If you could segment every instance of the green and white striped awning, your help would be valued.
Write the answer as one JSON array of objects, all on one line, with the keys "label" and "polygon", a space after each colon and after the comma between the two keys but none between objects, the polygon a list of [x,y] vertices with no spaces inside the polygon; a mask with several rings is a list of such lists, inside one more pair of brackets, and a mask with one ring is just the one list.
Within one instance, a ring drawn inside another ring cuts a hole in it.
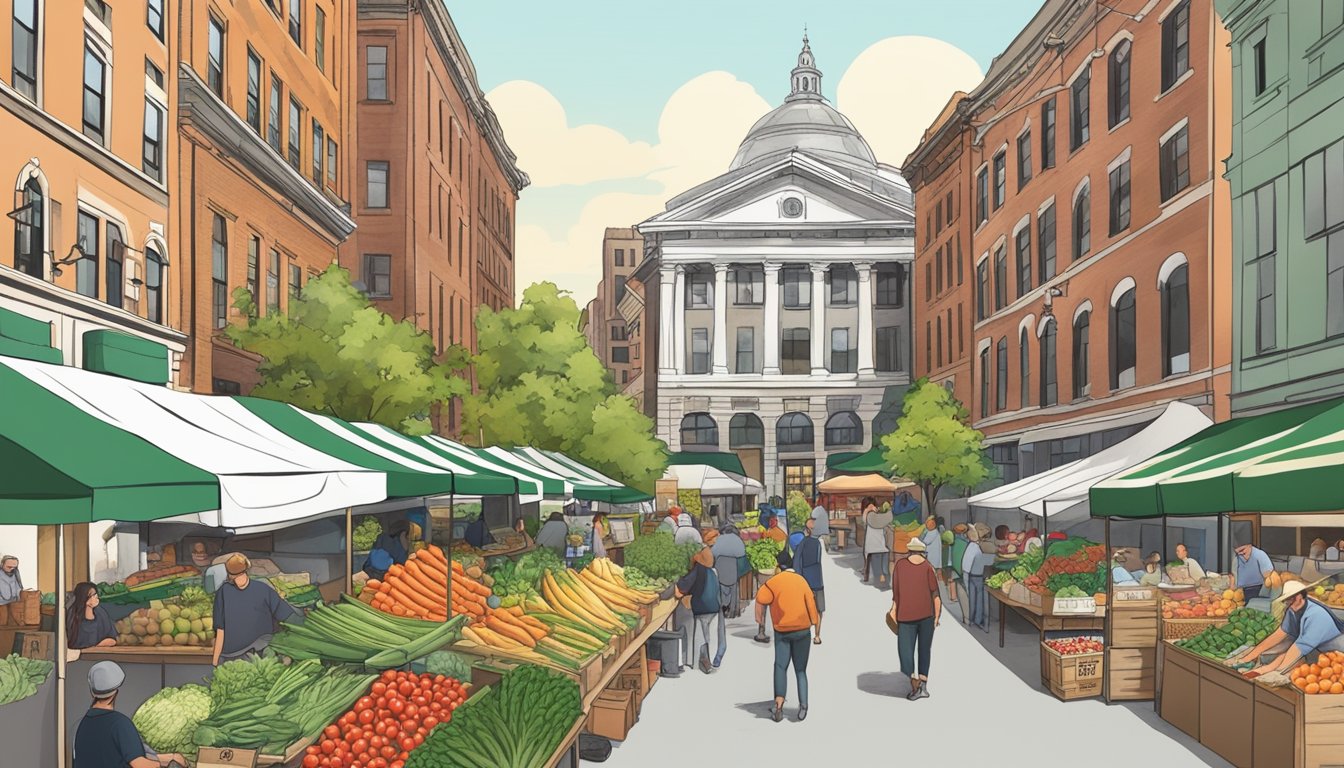
[{"label": "green and white striped awning", "polygon": [[574,498],[618,504],[634,503],[651,500],[652,496],[629,487],[561,453],[528,447],[510,449],[514,455],[547,471],[563,476],[574,485]]},{"label": "green and white striped awning", "polygon": [[1344,510],[1344,398],[1295,407],[1258,416],[1235,419],[1215,425],[1147,461],[1094,485],[1090,491],[1091,513],[1096,517],[1203,516],[1237,512],[1292,513]]}]

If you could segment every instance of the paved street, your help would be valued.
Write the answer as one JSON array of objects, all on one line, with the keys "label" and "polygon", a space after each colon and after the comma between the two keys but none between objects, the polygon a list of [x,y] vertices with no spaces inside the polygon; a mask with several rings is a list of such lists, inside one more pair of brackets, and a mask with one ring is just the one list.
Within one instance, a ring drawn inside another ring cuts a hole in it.
[{"label": "paved street", "polygon": [[828,758],[868,756],[903,762],[914,758],[947,763],[959,754],[1004,765],[1075,766],[1224,766],[1228,764],[1158,719],[1150,702],[1108,706],[1099,700],[1061,702],[1040,688],[1037,637],[1033,629],[1010,618],[1007,647],[1000,652],[996,623],[990,635],[961,627],[957,604],[949,605],[935,639],[929,699],[912,703],[903,699],[910,687],[899,671],[895,640],[883,622],[889,594],[859,581],[857,555],[829,556],[825,564],[828,609],[823,626],[823,645],[814,647],[809,667],[810,709],[806,722],[796,722],[792,680],[783,724],[770,721],[772,647],[753,643],[754,624],[747,614],[733,623],[730,649],[719,672],[710,676],[688,669],[680,679],[660,679],[646,700],[638,724],[605,764],[625,768],[749,765],[760,759],[792,765],[825,765]]}]

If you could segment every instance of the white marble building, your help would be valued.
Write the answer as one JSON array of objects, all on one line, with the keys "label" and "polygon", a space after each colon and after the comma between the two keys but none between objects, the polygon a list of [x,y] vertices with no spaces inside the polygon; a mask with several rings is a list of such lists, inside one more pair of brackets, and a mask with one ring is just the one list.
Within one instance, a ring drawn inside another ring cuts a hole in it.
[{"label": "white marble building", "polygon": [[[753,125],[727,172],[670,200],[664,211],[639,225],[647,254],[635,277],[646,285],[647,321],[657,334],[647,334],[646,375],[657,375],[655,418],[659,435],[674,451],[718,450],[739,453],[747,469],[773,495],[795,488],[811,493],[830,453],[867,450],[887,388],[908,386],[911,350],[910,283],[914,222],[912,193],[897,169],[878,162],[862,136],[822,95],[822,77],[805,37],[786,102]],[[886,415],[878,433],[892,428]]]}]

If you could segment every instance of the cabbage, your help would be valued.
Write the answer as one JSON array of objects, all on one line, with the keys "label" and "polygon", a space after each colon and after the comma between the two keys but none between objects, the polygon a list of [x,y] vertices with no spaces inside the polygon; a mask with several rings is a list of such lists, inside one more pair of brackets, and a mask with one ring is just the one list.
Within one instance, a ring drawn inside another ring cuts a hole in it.
[{"label": "cabbage", "polygon": [[197,728],[210,714],[211,700],[207,689],[199,685],[188,684],[178,688],[165,688],[145,702],[135,713],[132,720],[145,743],[159,753],[170,753],[195,754],[195,744],[192,737]]}]

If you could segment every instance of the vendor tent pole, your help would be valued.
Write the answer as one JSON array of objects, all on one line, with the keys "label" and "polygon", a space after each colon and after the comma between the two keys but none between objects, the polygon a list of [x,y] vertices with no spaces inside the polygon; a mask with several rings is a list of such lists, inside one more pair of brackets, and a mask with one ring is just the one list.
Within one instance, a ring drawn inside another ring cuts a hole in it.
[{"label": "vendor tent pole", "polygon": [[1168,518],[1165,514],[1162,518],[1162,545],[1161,562],[1158,563],[1160,575],[1164,565],[1167,561],[1169,549],[1168,548]]},{"label": "vendor tent pole", "polygon": [[1217,539],[1216,543],[1217,555],[1217,565],[1218,573],[1222,573],[1224,569],[1224,552],[1225,548],[1224,537],[1224,524],[1225,516],[1221,514],[1217,516]]},{"label": "vendor tent pole", "polygon": [[346,569],[345,593],[353,595],[353,554],[354,550],[352,537],[353,533],[353,528],[352,524],[353,516],[351,507],[345,508],[345,541],[346,545],[345,550]]},{"label": "vendor tent pole", "polygon": [[[1109,629],[1112,625],[1112,620],[1114,615],[1113,588],[1113,559],[1111,555],[1110,516],[1104,518],[1104,547],[1106,562],[1106,575],[1104,584],[1109,607],[1106,611],[1106,617],[1103,630],[1103,642],[1105,648],[1110,648],[1111,642]],[[1110,704],[1109,674],[1103,674],[1103,699]]]},{"label": "vendor tent pole", "polygon": [[55,531],[57,568],[56,579],[56,635],[56,642],[53,651],[56,662],[56,724],[58,766],[65,766],[69,764],[67,760],[66,684],[67,680],[67,662],[66,649],[68,644],[64,605],[66,589],[63,524],[56,524]]},{"label": "vendor tent pole", "polygon": [[[445,549],[446,568],[446,616],[448,620],[452,620],[452,582],[451,578],[453,570],[452,565],[452,543],[455,509],[455,489],[450,495],[450,500],[448,520],[448,538]],[[481,515],[484,515],[484,503],[482,499],[481,510]]]}]

